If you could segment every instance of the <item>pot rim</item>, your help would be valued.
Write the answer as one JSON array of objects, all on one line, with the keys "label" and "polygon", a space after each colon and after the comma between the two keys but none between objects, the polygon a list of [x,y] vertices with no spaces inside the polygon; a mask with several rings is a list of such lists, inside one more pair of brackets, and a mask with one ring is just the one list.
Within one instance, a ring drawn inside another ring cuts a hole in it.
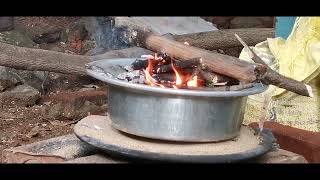
[{"label": "pot rim", "polygon": [[[168,95],[192,96],[209,97],[240,97],[252,95],[261,93],[267,90],[268,86],[261,83],[255,83],[253,87],[245,89],[238,91],[204,91],[200,90],[180,89],[165,88],[149,86],[148,85],[131,83],[121,80],[116,79],[100,72],[96,72],[93,70],[87,68],[86,70],[88,75],[107,83],[109,85],[117,87],[126,88],[129,90],[132,90],[141,92],[158,93]],[[130,64],[130,63],[138,58],[117,58],[115,59],[104,59],[92,62],[87,65],[91,66],[95,62],[102,62],[106,65],[120,65],[116,63],[121,61],[121,65],[126,61]]]}]

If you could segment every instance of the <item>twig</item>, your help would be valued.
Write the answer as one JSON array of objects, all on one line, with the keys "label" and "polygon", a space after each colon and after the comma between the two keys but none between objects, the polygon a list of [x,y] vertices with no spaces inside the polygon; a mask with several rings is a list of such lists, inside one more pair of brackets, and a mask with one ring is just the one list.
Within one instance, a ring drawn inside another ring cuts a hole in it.
[{"label": "twig", "polygon": [[250,58],[256,63],[258,63],[268,66],[266,67],[270,67],[257,55],[256,54],[241,38],[236,34],[235,35],[235,36],[241,44],[242,44],[249,54]]},{"label": "twig", "polygon": [[250,58],[256,63],[258,63],[266,66],[267,68],[267,72],[260,78],[263,83],[267,84],[271,84],[276,86],[298,94],[304,96],[310,97],[314,97],[311,86],[307,85],[302,82],[286,77],[275,71],[270,68],[253,50],[249,48],[243,40],[236,34],[234,35],[248,51],[249,53]]},{"label": "twig", "polygon": [[272,93],[269,93],[264,95],[264,101],[261,113],[260,112],[259,123],[259,128],[261,133],[263,130],[264,122],[268,120],[269,119],[268,117],[268,113],[269,107],[271,103],[272,95]]}]

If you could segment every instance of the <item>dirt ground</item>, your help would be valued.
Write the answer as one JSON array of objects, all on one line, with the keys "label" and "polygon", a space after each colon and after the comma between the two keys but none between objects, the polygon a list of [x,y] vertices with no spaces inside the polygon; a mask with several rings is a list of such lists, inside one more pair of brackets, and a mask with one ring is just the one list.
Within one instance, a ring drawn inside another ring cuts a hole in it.
[{"label": "dirt ground", "polygon": [[7,148],[14,147],[35,142],[46,139],[71,133],[73,126],[72,124],[68,125],[58,125],[42,117],[43,109],[41,106],[36,106],[31,107],[27,107],[5,108],[0,110],[1,117],[0,118],[0,151]]},{"label": "dirt ground", "polygon": [[[65,121],[63,122],[58,119],[54,121],[46,119],[43,115],[44,111],[44,106],[37,104],[31,107],[6,107],[0,108],[0,161],[1,163],[2,150],[7,148],[16,147],[21,145],[28,144],[50,138],[68,134],[72,132],[75,121]],[[38,34],[45,29],[50,29],[65,28],[79,18],[77,17],[15,17],[15,28],[31,36],[38,33]],[[70,84],[56,84],[54,85],[47,83],[48,88],[46,93],[61,91],[70,91],[81,88],[81,83],[77,83],[77,77],[67,75],[61,78],[69,79]],[[60,42],[45,44],[40,44],[38,48],[56,50],[62,52],[76,54],[83,54],[83,52],[77,51],[70,47],[72,43],[66,44],[62,47]]]}]

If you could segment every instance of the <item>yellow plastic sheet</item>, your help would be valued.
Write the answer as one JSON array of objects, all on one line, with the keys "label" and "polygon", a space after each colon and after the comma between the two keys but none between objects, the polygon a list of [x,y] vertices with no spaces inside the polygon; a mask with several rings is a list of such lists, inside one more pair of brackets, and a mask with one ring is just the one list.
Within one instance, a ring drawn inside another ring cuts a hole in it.
[{"label": "yellow plastic sheet", "polygon": [[[280,38],[272,38],[258,44],[252,48],[266,63],[281,74],[299,81],[303,81],[310,85],[313,88],[314,98],[299,96],[283,89],[272,86],[263,94],[253,96],[249,97],[247,112],[245,117],[245,121],[247,123],[258,120],[259,110],[257,104],[261,104],[263,101],[264,94],[271,93],[273,98],[273,104],[271,107],[277,117],[276,121],[280,121],[281,123],[313,131],[319,132],[320,126],[320,103],[319,90],[320,59],[320,17],[300,17],[296,19],[295,24],[291,33],[287,40]],[[239,58],[248,61],[252,61],[249,57],[246,51],[242,50]]]}]

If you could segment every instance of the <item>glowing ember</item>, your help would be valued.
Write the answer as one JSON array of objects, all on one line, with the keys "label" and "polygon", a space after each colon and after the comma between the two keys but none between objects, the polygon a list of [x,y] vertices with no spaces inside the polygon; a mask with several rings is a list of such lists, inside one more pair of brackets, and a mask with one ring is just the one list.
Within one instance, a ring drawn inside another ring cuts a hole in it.
[{"label": "glowing ember", "polygon": [[190,87],[197,87],[198,85],[198,78],[199,77],[195,76],[191,79],[193,80],[189,80],[187,83],[187,86]]}]

